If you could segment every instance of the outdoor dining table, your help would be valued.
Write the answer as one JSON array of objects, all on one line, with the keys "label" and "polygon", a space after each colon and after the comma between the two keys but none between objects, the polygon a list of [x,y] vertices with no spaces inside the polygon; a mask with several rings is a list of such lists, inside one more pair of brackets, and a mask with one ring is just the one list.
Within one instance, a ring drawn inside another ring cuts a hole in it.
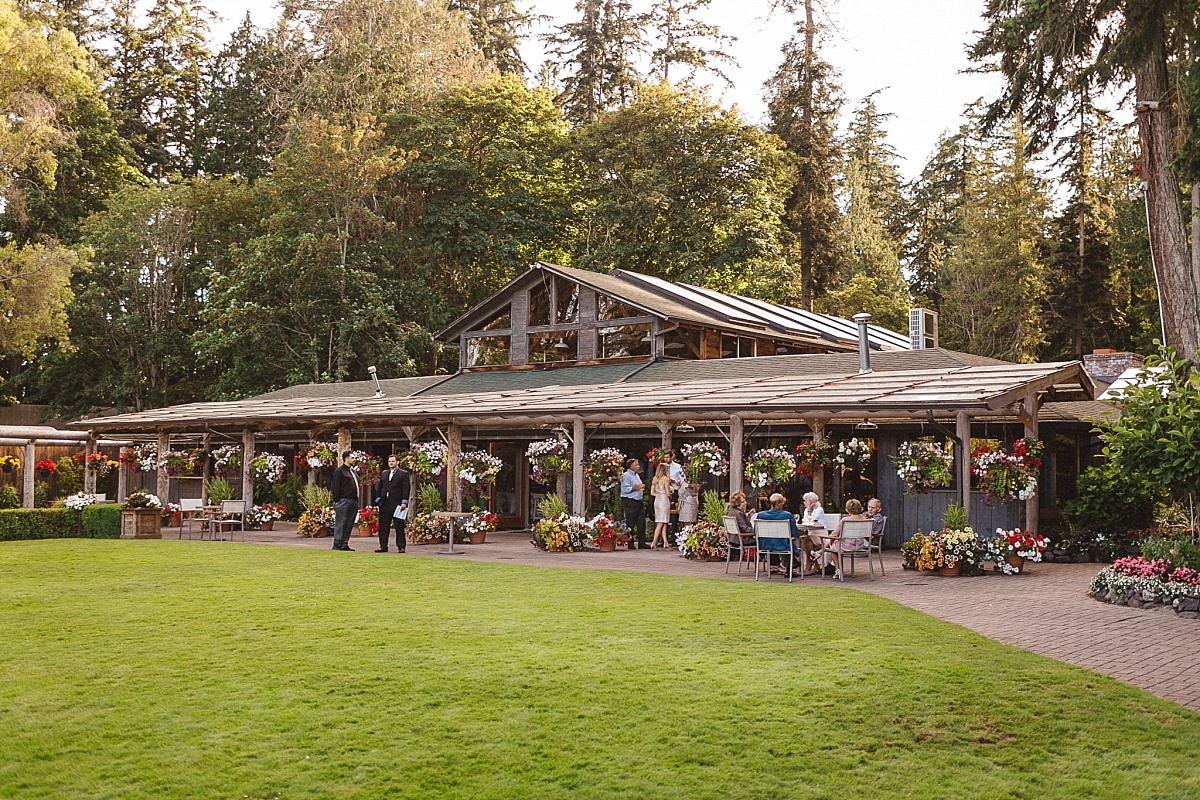
[{"label": "outdoor dining table", "polygon": [[208,531],[210,541],[216,541],[222,519],[221,511],[222,507],[219,503],[214,505],[203,505],[202,510],[205,520],[205,524]]},{"label": "outdoor dining table", "polygon": [[461,512],[440,511],[429,514],[432,518],[445,518],[450,520],[449,543],[448,549],[444,551],[436,551],[440,555],[459,555],[464,553],[464,551],[454,549],[455,533],[456,523],[468,517],[472,516],[472,512]]}]

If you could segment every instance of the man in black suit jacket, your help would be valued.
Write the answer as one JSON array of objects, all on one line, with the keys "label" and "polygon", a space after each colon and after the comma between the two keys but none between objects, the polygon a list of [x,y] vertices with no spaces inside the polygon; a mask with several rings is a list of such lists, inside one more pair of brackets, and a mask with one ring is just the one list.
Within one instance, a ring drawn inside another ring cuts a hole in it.
[{"label": "man in black suit jacket", "polygon": [[394,522],[398,552],[405,553],[405,520],[395,518],[396,508],[407,509],[410,491],[410,480],[407,472],[399,468],[397,455],[393,453],[388,458],[388,467],[381,473],[377,500],[379,526],[378,530],[379,548],[375,552],[384,553],[388,552],[389,529]]},{"label": "man in black suit jacket", "polygon": [[353,467],[355,462],[353,451],[347,450],[342,453],[342,465],[337,468],[332,476],[331,489],[335,517],[333,550],[351,551],[348,542],[355,523],[359,508],[360,486],[357,475]]}]

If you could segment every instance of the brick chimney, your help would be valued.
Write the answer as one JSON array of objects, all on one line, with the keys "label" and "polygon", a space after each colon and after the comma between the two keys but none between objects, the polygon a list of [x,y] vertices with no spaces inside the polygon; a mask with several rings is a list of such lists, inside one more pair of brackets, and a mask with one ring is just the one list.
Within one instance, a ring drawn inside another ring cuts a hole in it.
[{"label": "brick chimney", "polygon": [[1083,355],[1084,371],[1095,381],[1106,385],[1110,384],[1126,370],[1132,368],[1141,368],[1144,364],[1144,357],[1139,354],[1128,352],[1120,352],[1106,348],[1094,349],[1092,354]]}]

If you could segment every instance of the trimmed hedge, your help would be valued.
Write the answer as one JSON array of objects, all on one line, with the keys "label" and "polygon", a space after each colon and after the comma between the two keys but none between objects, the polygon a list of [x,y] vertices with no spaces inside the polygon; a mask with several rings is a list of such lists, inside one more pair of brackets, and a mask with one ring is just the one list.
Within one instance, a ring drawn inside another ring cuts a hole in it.
[{"label": "trimmed hedge", "polygon": [[[64,508],[36,509],[0,509],[0,541],[30,540],[56,538],[74,538],[79,536],[77,512]],[[120,538],[120,507],[114,504],[97,504],[84,509],[82,523],[84,538]]]}]

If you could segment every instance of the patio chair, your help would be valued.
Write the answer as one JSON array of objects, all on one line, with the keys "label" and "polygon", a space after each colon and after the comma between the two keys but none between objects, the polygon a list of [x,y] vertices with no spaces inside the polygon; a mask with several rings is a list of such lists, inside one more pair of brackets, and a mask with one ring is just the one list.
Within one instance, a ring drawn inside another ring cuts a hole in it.
[{"label": "patio chair", "polygon": [[726,573],[728,573],[732,552],[736,549],[739,553],[739,562],[737,574],[740,575],[743,562],[751,557],[754,550],[754,536],[742,533],[738,527],[736,517],[725,515],[722,519],[724,528],[726,532],[728,544],[727,548]]},{"label": "patio chair", "polygon": [[857,557],[866,557],[872,581],[874,580],[873,567],[870,560],[870,543],[873,524],[871,520],[844,520],[841,524],[841,532],[839,540],[827,542],[824,552],[838,554],[840,567],[837,572],[838,579],[844,581],[845,559],[849,558],[851,575],[854,576],[854,562]]},{"label": "patio chair", "polygon": [[[878,555],[881,575],[885,575],[884,566],[882,556],[882,546],[888,518],[881,515],[882,524],[880,524],[878,532],[873,534],[870,540],[869,551]],[[871,556],[868,555],[868,562]]]},{"label": "patio chair", "polygon": [[795,552],[792,537],[791,524],[789,520],[764,520],[756,518],[753,523],[755,534],[755,580],[758,581],[759,567],[765,555],[767,579],[770,580],[771,558],[772,554],[778,554],[782,563],[785,554],[788,562],[787,573],[789,582],[792,582],[795,571]]},{"label": "patio chair", "polygon": [[180,521],[178,538],[181,538],[186,526],[191,540],[192,533],[196,525],[200,525],[200,529],[202,536],[208,524],[208,520],[203,509],[203,500],[199,498],[180,499]]},{"label": "patio chair", "polygon": [[230,532],[230,541],[233,540],[233,530],[242,530],[242,539],[245,540],[245,520],[247,509],[247,501],[241,500],[227,500],[221,502],[221,518],[213,523],[214,533],[228,531]]}]

